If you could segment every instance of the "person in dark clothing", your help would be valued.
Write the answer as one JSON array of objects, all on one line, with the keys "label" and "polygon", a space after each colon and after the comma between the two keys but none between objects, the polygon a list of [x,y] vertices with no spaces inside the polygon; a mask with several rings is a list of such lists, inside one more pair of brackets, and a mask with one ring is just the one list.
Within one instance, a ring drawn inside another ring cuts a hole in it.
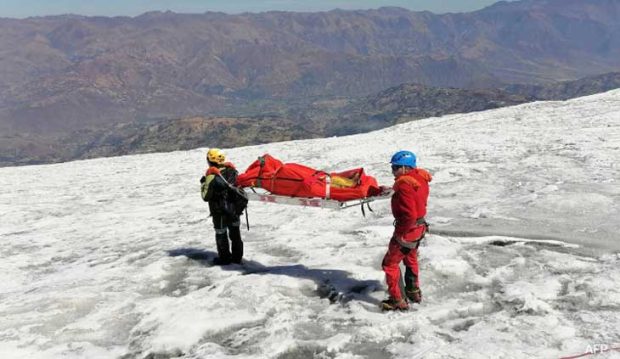
[{"label": "person in dark clothing", "polygon": [[206,155],[209,167],[204,176],[200,180],[201,184],[201,193],[203,200],[208,202],[211,216],[212,216],[216,239],[216,244],[218,256],[213,262],[218,265],[225,265],[233,263],[241,264],[243,255],[243,244],[240,231],[240,217],[233,211],[233,206],[229,198],[230,189],[229,184],[235,185],[238,172],[232,163],[226,161],[224,153],[220,150],[216,148],[211,148]]}]

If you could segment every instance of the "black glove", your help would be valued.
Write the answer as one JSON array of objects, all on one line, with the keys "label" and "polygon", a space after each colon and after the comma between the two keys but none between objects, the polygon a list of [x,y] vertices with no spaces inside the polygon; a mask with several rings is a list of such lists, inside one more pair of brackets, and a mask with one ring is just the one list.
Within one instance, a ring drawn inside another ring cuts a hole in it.
[{"label": "black glove", "polygon": [[206,181],[206,177],[204,176],[203,175],[200,179],[200,182],[201,184],[205,182]]}]

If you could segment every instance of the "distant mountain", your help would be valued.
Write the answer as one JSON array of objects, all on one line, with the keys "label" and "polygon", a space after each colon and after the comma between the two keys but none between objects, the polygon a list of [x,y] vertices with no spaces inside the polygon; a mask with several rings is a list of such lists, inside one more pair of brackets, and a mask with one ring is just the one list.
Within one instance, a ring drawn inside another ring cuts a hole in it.
[{"label": "distant mountain", "polygon": [[331,135],[342,135],[365,132],[387,127],[402,122],[454,113],[466,113],[514,105],[526,102],[531,98],[519,95],[514,95],[498,89],[487,89],[473,90],[453,88],[437,88],[414,84],[404,84],[354,102],[346,107],[336,121],[329,121],[326,132]]},{"label": "distant mountain", "polygon": [[572,98],[584,96],[607,91],[618,88],[620,88],[620,72],[615,72],[584,78],[579,80],[562,82],[556,84],[540,85],[512,85],[502,88],[507,92],[532,98],[542,100],[566,100]]},{"label": "distant mountain", "polygon": [[189,15],[155,12],[135,17],[100,17],[60,16],[23,19],[0,19],[0,131],[5,134],[30,133],[33,137],[63,134],[82,129],[100,129],[116,123],[137,123],[159,119],[199,116],[231,116],[248,115],[247,109],[263,101],[284,101],[315,97],[360,97],[405,83],[415,83],[435,87],[481,88],[496,87],[511,83],[547,83],[620,70],[620,2],[613,0],[534,0],[514,2],[501,2],[477,12],[439,15],[396,8],[361,11],[335,11],[316,13],[275,12],[234,15],[215,13]]},{"label": "distant mountain", "polygon": [[600,75],[592,76],[573,81],[568,81],[543,85],[512,85],[496,89],[474,89],[436,88],[415,84],[406,84],[394,87],[352,103],[341,109],[337,120],[330,122],[325,132],[329,135],[340,135],[365,132],[382,128],[402,122],[454,113],[467,113],[514,105],[530,101],[563,100],[609,91],[620,87],[620,72],[614,72]]},{"label": "distant mountain", "polygon": [[0,138],[0,160],[0,166],[54,162],[97,157],[191,149],[204,146],[233,147],[297,139],[345,135],[370,131],[391,126],[397,123],[454,113],[466,113],[513,105],[536,100],[559,100],[583,96],[620,88],[620,73],[610,73],[578,80],[542,86],[529,86],[515,85],[500,89],[474,89],[436,88],[415,84],[400,85],[361,99],[348,99],[344,98],[328,101],[314,101],[309,104],[298,103],[290,108],[278,103],[256,109],[270,114],[247,117],[198,117],[114,125],[104,129],[75,131],[70,134],[57,137],[36,136],[31,134],[20,134]]},{"label": "distant mountain", "polygon": [[146,123],[117,124],[107,128],[75,131],[69,134],[56,137],[17,134],[0,138],[0,148],[11,148],[15,150],[0,151],[0,166],[34,164],[57,162],[79,159],[114,156],[139,153],[163,152],[201,147],[206,143],[223,147],[230,147],[283,141],[295,139],[322,137],[321,133],[309,126],[302,126],[287,118],[268,116],[256,116],[239,118],[221,117],[195,117]]}]

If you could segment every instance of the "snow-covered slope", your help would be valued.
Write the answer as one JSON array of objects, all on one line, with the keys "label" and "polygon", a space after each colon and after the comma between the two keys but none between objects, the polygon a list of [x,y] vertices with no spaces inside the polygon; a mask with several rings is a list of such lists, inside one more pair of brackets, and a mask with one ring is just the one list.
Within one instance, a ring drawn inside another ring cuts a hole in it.
[{"label": "snow-covered slope", "polygon": [[[596,345],[620,343],[620,165],[620,90],[565,102],[533,103],[504,109],[418,121],[367,134],[338,138],[289,142],[227,150],[230,159],[243,169],[265,151],[287,162],[296,162],[331,171],[363,166],[383,184],[391,184],[388,161],[394,150],[411,149],[419,155],[419,165],[434,173],[428,217],[433,231],[421,248],[421,276],[424,304],[406,313],[379,313],[377,304],[385,296],[380,263],[393,227],[387,200],[377,204],[365,219],[357,209],[339,211],[250,203],[250,231],[242,231],[246,245],[246,265],[217,267],[207,263],[215,255],[214,236],[206,205],[200,200],[198,180],[204,170],[204,150],[101,159],[52,165],[0,169],[0,358],[162,358],[179,356],[189,358],[516,358],[521,357],[552,358],[585,353]],[[619,357],[619,352],[609,352],[599,357]]]}]

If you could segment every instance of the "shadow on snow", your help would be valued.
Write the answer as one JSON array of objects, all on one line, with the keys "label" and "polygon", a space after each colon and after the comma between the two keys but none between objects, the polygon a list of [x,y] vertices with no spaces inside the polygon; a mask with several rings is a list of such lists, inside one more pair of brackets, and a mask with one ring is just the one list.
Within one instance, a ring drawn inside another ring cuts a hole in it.
[{"label": "shadow on snow", "polygon": [[[317,269],[309,268],[301,264],[289,265],[267,266],[255,261],[245,260],[242,265],[234,264],[221,266],[222,270],[237,271],[244,275],[283,275],[295,278],[309,279],[315,282],[317,286],[316,292],[320,297],[329,299],[331,303],[346,303],[352,300],[363,301],[375,305],[379,305],[380,301],[372,297],[370,293],[384,290],[381,282],[374,280],[359,280],[351,277],[351,273],[342,270],[328,269]],[[200,261],[209,267],[214,266],[213,261],[217,256],[216,252],[195,248],[179,248],[166,251],[170,257],[184,256],[190,259]]]}]

